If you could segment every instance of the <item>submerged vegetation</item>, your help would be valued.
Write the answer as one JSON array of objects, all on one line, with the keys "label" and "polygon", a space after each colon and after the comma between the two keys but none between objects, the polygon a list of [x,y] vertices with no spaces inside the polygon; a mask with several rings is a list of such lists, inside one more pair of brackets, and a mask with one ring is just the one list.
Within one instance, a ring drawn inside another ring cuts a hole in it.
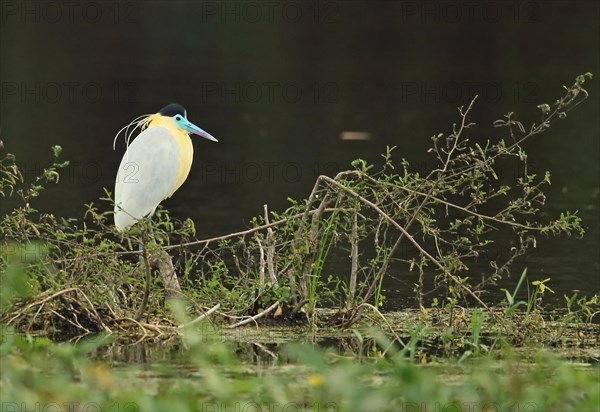
[{"label": "submerged vegetation", "polygon": [[[512,112],[493,124],[504,137],[480,139],[474,133],[470,114],[476,99],[459,110],[459,121],[447,132],[432,136],[431,169],[426,175],[413,170],[405,159],[395,160],[393,146],[386,151],[379,167],[360,159],[334,177],[319,176],[307,200],[290,200],[291,206],[283,212],[268,211],[252,219],[249,229],[209,239],[196,239],[193,221],[174,221],[167,210],[159,208],[156,215],[122,234],[113,228],[111,194],[108,190],[100,202],[87,205],[83,219],[58,217],[34,209],[34,199],[51,183],[57,183],[68,162],[60,160],[61,147],[53,146],[54,160],[33,182],[25,182],[12,154],[0,158],[0,197],[19,199],[19,205],[0,219],[0,267],[2,271],[0,297],[2,410],[11,410],[12,404],[89,402],[103,409],[139,410],[265,410],[258,405],[271,405],[269,410],[484,410],[597,409],[600,403],[598,366],[572,367],[547,352],[520,351],[524,348],[570,349],[570,359],[598,363],[600,296],[565,296],[565,309],[546,312],[541,302],[552,286],[547,280],[528,281],[527,270],[515,274],[515,290],[503,290],[505,298],[499,302],[486,301],[486,292],[514,270],[514,263],[547,236],[585,234],[578,214],[565,211],[551,221],[541,218],[551,174],[531,173],[524,145],[588,97],[583,85],[590,74],[580,76],[553,105],[540,104],[541,121],[525,127]],[[112,369],[85,356],[107,342],[177,342],[185,347],[193,372],[163,366],[159,373],[173,380],[153,378],[152,400],[137,386],[121,385],[139,372]],[[288,345],[283,353],[275,353],[267,342],[252,341],[270,360],[275,376],[265,376],[237,360],[230,340],[217,331],[242,327],[295,326],[309,340],[323,330],[344,342],[335,352],[299,345]],[[415,311],[383,313],[382,280],[392,272],[414,283]],[[74,344],[55,344],[39,334],[62,341],[98,333],[103,337]],[[486,260],[488,273],[472,273],[472,265]],[[500,256],[489,252],[500,249],[510,251]],[[59,378],[48,383],[46,373]]]}]

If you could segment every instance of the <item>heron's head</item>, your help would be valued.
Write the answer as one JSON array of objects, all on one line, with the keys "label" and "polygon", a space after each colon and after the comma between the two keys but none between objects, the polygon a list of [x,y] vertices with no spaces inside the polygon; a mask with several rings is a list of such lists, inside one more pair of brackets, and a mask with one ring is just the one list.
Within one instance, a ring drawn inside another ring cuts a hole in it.
[{"label": "heron's head", "polygon": [[189,134],[195,134],[202,137],[215,142],[219,141],[207,132],[187,120],[187,115],[186,111],[184,107],[176,103],[172,103],[162,108],[157,114],[157,115],[170,118],[174,121],[176,126],[184,131]]}]

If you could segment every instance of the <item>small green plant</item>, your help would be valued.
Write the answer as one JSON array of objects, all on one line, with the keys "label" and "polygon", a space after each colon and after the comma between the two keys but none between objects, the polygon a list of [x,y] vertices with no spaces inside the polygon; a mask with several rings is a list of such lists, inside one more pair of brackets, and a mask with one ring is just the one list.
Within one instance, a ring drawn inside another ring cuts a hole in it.
[{"label": "small green plant", "polygon": [[534,309],[539,308],[539,303],[545,292],[546,291],[550,291],[548,292],[555,293],[546,283],[551,279],[547,278],[540,281],[532,281],[531,283],[535,288],[534,292],[529,297],[527,306],[526,315],[529,315]]},{"label": "small green plant", "polygon": [[527,305],[527,302],[523,301],[516,301],[516,297],[521,287],[523,282],[526,278],[527,274],[527,268],[525,268],[521,274],[514,291],[512,294],[506,289],[502,288],[501,290],[505,292],[507,302],[508,306],[505,310],[506,315],[510,315],[516,311],[519,307],[523,305]]},{"label": "small green plant", "polygon": [[488,349],[486,345],[480,342],[481,333],[484,322],[486,315],[481,309],[476,309],[471,312],[471,340],[468,345],[471,346],[474,354],[477,355],[482,351],[486,351]]},{"label": "small green plant", "polygon": [[506,289],[502,289],[505,293],[508,306],[506,307],[505,312],[508,316],[512,314],[521,306],[525,306],[525,315],[530,315],[535,310],[540,308],[539,304],[545,292],[548,291],[554,294],[554,292],[546,283],[551,280],[548,278],[541,280],[532,281],[531,285],[535,287],[533,293],[531,293],[528,286],[528,296],[527,301],[520,300],[516,302],[516,297],[523,283],[527,278],[527,268],[525,268],[522,273],[512,294]]}]

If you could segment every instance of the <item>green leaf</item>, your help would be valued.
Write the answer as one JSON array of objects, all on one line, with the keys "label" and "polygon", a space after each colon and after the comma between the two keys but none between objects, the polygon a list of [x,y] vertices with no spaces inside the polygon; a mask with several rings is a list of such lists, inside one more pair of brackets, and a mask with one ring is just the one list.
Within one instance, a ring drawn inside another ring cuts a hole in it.
[{"label": "green leaf", "polygon": [[59,156],[62,151],[62,147],[58,145],[55,145],[51,147],[55,158],[59,157]]}]

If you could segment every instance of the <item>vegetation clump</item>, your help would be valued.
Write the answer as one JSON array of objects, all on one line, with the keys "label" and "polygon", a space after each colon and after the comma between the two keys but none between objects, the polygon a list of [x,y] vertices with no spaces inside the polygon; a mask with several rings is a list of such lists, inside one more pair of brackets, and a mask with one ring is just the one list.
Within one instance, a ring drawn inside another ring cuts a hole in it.
[{"label": "vegetation clump", "polygon": [[[57,183],[68,162],[59,160],[61,147],[53,146],[55,160],[32,182],[25,182],[12,155],[6,154],[0,161],[0,196],[17,198],[21,203],[0,219],[2,281],[26,289],[25,299],[4,298],[0,321],[21,331],[73,335],[96,332],[120,332],[120,336],[168,336],[181,331],[164,304],[173,295],[187,299],[189,312],[200,320],[209,313],[226,327],[273,322],[349,328],[365,315],[382,323],[386,318],[378,312],[383,303],[382,282],[391,272],[412,280],[417,307],[423,312],[442,310],[452,315],[457,307],[471,307],[506,331],[519,331],[505,323],[508,316],[543,311],[536,301],[549,289],[544,280],[536,284],[534,300],[519,303],[515,293],[506,292],[505,302],[486,302],[484,292],[511,271],[514,261],[536,245],[542,235],[584,235],[580,218],[567,210],[551,221],[540,217],[546,201],[544,190],[550,183],[550,172],[538,175],[529,171],[525,142],[548,129],[553,121],[563,118],[589,95],[582,86],[590,73],[579,77],[553,105],[540,104],[541,121],[526,127],[511,112],[493,124],[502,137],[482,139],[472,133],[471,111],[477,99],[459,110],[460,119],[448,133],[434,134],[429,154],[434,166],[426,175],[413,170],[407,160],[395,161],[393,147],[389,147],[379,168],[360,159],[334,177],[319,176],[307,200],[290,200],[291,206],[283,212],[269,211],[265,204],[263,215],[253,218],[249,229],[209,239],[196,239],[193,221],[174,221],[164,208],[126,233],[117,232],[112,224],[111,193],[106,190],[100,204],[87,204],[83,219],[58,217],[35,209],[32,202],[49,183]],[[598,297],[573,297],[569,301],[569,316],[579,324],[591,322]],[[501,248],[512,252],[489,261],[489,273],[471,273],[470,267]],[[519,171],[512,177],[501,174],[506,167]],[[434,291],[440,297],[426,302],[425,294]],[[341,256],[347,256],[344,266],[331,264]],[[26,282],[16,274],[26,271]],[[317,309],[335,308],[326,314]]]},{"label": "vegetation clump", "polygon": [[[530,172],[524,144],[589,96],[582,86],[589,74],[579,76],[554,105],[540,104],[542,122],[525,127],[512,112],[493,124],[505,137],[481,140],[472,134],[471,110],[476,100],[459,110],[460,120],[449,133],[434,135],[429,153],[435,165],[425,176],[413,170],[407,160],[396,161],[389,147],[378,169],[360,158],[334,177],[319,176],[307,200],[294,200],[284,212],[265,211],[246,230],[209,239],[197,239],[192,220],[175,221],[164,208],[123,234],[112,227],[112,197],[108,190],[98,204],[89,204],[82,219],[59,217],[36,210],[33,205],[47,184],[57,183],[68,162],[59,160],[61,147],[53,146],[54,160],[33,182],[25,182],[13,155],[0,157],[0,197],[19,203],[0,219],[0,397],[2,410],[191,410],[195,411],[246,410],[598,410],[599,401],[600,296],[565,296],[565,309],[546,313],[542,304],[545,293],[553,293],[547,279],[528,282],[526,268],[501,302],[489,302],[484,292],[514,270],[514,262],[545,236],[585,234],[578,215],[565,211],[552,220],[541,219],[550,173],[540,176]],[[142,365],[113,368],[105,351],[113,341],[119,353],[146,341],[185,355],[185,362],[144,365],[145,354],[134,358]],[[382,313],[383,279],[392,273],[414,281],[415,309]],[[335,349],[295,343],[279,348],[272,323],[297,326],[293,341],[318,342],[335,336]],[[490,248],[512,250],[509,255],[489,260],[489,273],[474,278],[472,264],[490,257]],[[240,350],[233,341],[242,342],[259,365],[240,361]],[[512,179],[500,172],[507,165],[520,172]],[[247,333],[230,336],[225,332],[244,325]],[[343,255],[347,273],[332,263]]]}]

